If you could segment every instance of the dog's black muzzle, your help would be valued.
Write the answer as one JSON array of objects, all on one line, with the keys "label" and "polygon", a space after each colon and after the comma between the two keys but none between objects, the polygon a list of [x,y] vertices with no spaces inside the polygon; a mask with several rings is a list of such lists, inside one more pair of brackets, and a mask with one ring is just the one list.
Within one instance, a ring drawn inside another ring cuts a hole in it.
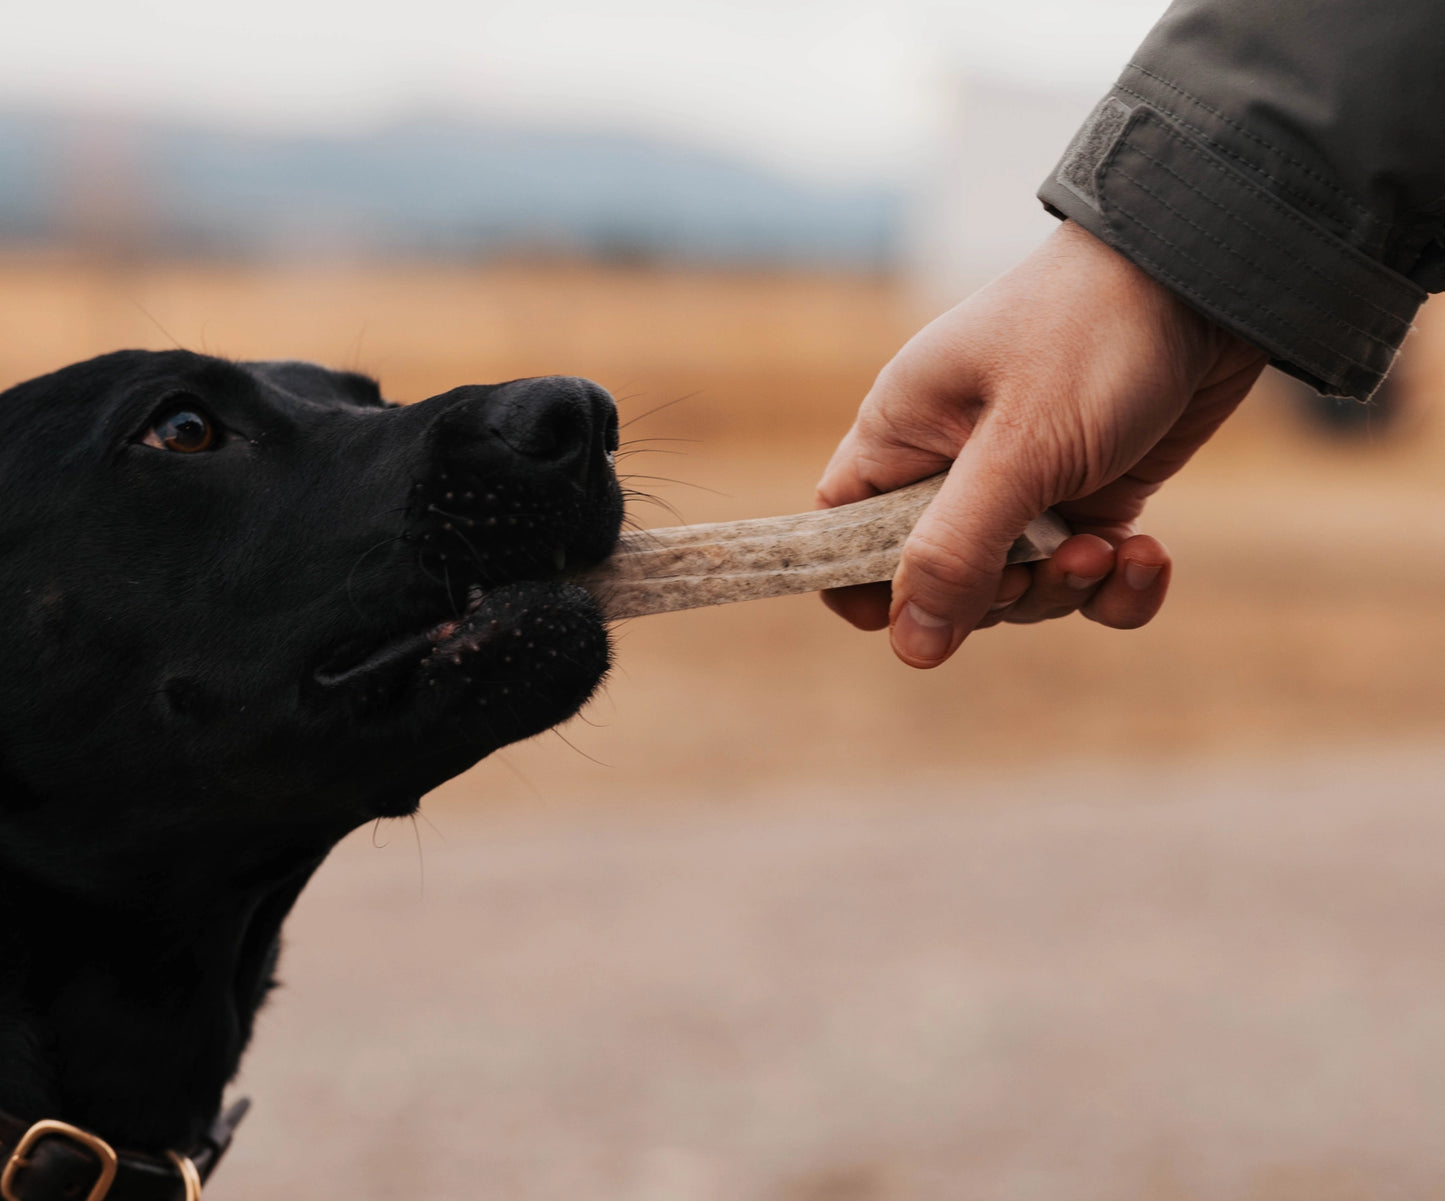
[{"label": "dog's black muzzle", "polygon": [[420,543],[423,569],[447,583],[457,601],[468,587],[556,577],[568,568],[597,562],[612,548],[621,514],[621,502],[612,470],[619,435],[615,405],[606,391],[586,379],[546,377],[490,386],[465,386],[424,402],[418,409],[438,412],[427,433],[426,472],[413,484],[408,515],[408,537]]},{"label": "dog's black muzzle", "polygon": [[[584,379],[551,377],[459,388],[395,413],[415,440],[402,535],[387,560],[390,592],[381,626],[366,624],[321,657],[307,689],[312,704],[361,723],[404,724],[430,746],[447,748],[451,773],[509,741],[532,735],[570,716],[591,694],[608,670],[610,651],[602,618],[592,597],[567,577],[607,556],[615,542],[622,518],[622,501],[612,464],[619,440],[615,406],[606,391]],[[374,592],[379,577],[372,571],[365,586]],[[454,731],[438,739],[438,728]]]}]

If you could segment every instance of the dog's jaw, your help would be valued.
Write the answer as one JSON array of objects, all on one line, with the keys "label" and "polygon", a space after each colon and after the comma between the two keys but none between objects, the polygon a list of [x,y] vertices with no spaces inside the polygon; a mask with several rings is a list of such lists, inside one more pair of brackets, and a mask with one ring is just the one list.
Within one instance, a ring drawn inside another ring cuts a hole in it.
[{"label": "dog's jaw", "polygon": [[573,584],[522,584],[489,589],[474,588],[463,616],[433,629],[431,650],[419,667],[418,688],[472,708],[484,725],[501,729],[508,742],[541,731],[573,715],[587,700],[604,677],[610,663],[610,646],[600,610],[589,593]]}]

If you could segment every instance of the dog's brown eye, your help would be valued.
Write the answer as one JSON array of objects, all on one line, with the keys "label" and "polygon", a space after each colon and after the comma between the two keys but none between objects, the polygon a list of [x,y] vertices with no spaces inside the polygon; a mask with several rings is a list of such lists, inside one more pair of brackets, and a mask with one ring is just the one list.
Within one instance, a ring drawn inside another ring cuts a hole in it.
[{"label": "dog's brown eye", "polygon": [[213,425],[204,415],[189,409],[179,409],[160,417],[143,438],[144,445],[184,453],[193,453],[207,450],[214,444],[216,434]]}]

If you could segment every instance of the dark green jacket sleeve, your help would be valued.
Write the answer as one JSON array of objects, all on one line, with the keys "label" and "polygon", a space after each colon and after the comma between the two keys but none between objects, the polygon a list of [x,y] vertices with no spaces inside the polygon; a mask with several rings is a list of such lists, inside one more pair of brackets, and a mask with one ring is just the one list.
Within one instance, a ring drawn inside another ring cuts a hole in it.
[{"label": "dark green jacket sleeve", "polygon": [[1329,394],[1367,398],[1383,377],[1427,292],[1445,289],[1445,5],[1431,0],[1176,0],[1070,145],[1039,196],[1052,211],[1077,221],[1207,314],[1268,350],[1280,366]]}]

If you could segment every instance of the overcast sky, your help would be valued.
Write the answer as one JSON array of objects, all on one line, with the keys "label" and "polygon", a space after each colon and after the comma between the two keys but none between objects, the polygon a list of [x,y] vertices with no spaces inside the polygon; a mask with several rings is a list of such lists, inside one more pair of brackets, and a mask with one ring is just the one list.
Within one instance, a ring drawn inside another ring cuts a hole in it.
[{"label": "overcast sky", "polygon": [[644,131],[746,155],[805,175],[841,179],[899,179],[913,169],[961,74],[1102,91],[1165,5],[1163,0],[595,0],[251,0],[233,4],[202,0],[14,0],[0,23],[0,101],[173,115],[261,127],[355,128],[418,112]]}]

